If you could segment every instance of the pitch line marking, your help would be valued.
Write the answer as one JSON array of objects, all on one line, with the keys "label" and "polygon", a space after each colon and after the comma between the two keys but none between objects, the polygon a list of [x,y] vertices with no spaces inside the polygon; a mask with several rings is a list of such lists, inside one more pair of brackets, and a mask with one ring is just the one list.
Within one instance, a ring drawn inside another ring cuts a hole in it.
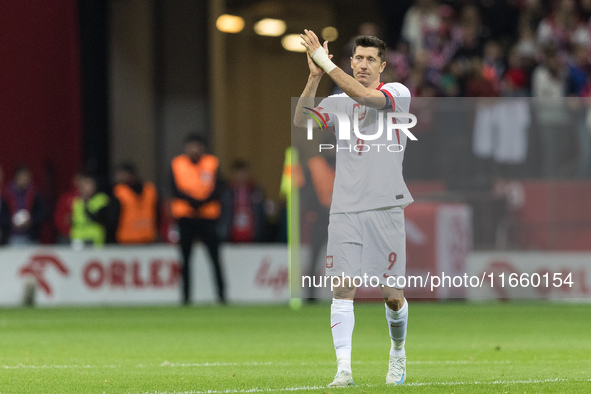
[{"label": "pitch line marking", "polygon": [[[591,379],[570,379],[554,378],[552,379],[540,379],[518,380],[500,380],[489,382],[464,382],[460,381],[454,382],[422,382],[406,383],[400,386],[448,386],[471,385],[528,384],[537,384],[563,382],[591,382]],[[326,389],[326,386],[298,386],[296,387],[274,388],[261,389],[263,388],[241,389],[211,390],[197,391],[182,391],[160,392],[146,392],[137,394],[220,394],[243,393],[274,392],[296,391],[309,390],[315,390]],[[376,387],[381,387],[384,385],[377,385],[361,384],[354,387],[365,387],[369,388]]]},{"label": "pitch line marking", "polygon": [[104,365],[100,366],[86,365],[32,365],[18,364],[16,365],[4,365],[0,366],[0,369],[65,369],[82,368],[86,369],[97,368],[119,368],[119,366],[113,365]]},{"label": "pitch line marking", "polygon": [[[173,363],[166,361],[157,365],[151,365],[141,364],[135,365],[135,368],[176,367],[193,367],[197,368],[206,367],[222,367],[245,366],[290,366],[323,365],[326,363],[318,362],[244,362],[240,363],[224,362],[186,363]],[[75,369],[79,368],[88,369],[113,368],[120,368],[120,365],[91,365],[85,364],[63,365],[36,365],[18,364],[16,365],[1,365],[0,369]],[[407,364],[420,365],[431,365],[444,364],[448,365],[459,364],[511,364],[510,360],[496,360],[492,361],[486,360],[477,361],[463,360],[445,360],[419,361],[408,361]],[[356,365],[371,364],[382,364],[385,362],[379,361],[355,361],[352,363]]]},{"label": "pitch line marking", "polygon": [[[223,367],[228,366],[295,366],[318,365],[326,365],[322,362],[248,362],[240,363],[218,362],[194,363],[173,363],[166,361],[159,366],[166,367],[214,367],[219,366]],[[487,360],[474,361],[470,360],[429,360],[419,361],[407,361],[407,364],[421,365],[420,364],[426,365],[447,364],[445,365],[462,364],[510,364],[511,360],[495,360],[491,361]],[[353,361],[352,363],[357,365],[368,364],[384,364],[384,361]]]}]

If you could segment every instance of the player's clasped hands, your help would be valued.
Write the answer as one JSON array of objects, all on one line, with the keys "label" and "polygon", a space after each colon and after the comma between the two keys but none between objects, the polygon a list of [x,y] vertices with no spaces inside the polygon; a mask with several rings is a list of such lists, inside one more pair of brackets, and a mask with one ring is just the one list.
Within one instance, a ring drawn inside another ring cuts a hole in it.
[{"label": "player's clasped hands", "polygon": [[[304,29],[304,33],[299,35],[302,39],[302,44],[310,55],[317,49],[321,46],[318,38],[314,32],[308,29]],[[327,41],[324,42],[325,49],[327,49],[326,44],[327,46]],[[328,54],[328,49],[327,52]]]},{"label": "player's clasped hands", "polygon": [[[313,58],[313,53],[321,47],[320,41],[314,32],[308,29],[304,29],[304,33],[299,35],[302,39],[301,43],[306,49],[307,57],[310,70],[313,75],[320,75],[324,72],[318,63]],[[328,56],[328,60],[332,59],[333,55],[329,54],[328,41],[324,41],[322,45]]]}]

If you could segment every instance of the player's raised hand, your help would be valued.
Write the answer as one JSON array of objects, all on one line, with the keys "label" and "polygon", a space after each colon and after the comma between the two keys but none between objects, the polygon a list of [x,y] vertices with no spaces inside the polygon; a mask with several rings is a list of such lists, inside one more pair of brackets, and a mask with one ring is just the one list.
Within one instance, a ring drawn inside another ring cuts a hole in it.
[{"label": "player's raised hand", "polygon": [[[310,72],[311,76],[321,76],[324,72],[324,70],[316,64],[314,60],[311,58],[311,54],[317,49],[321,47],[318,38],[314,32],[305,29],[304,34],[299,34],[302,39],[301,43],[306,49],[307,59]],[[322,46],[326,52],[329,59],[332,59],[333,55],[329,54],[328,41],[325,41]]]},{"label": "player's raised hand", "polygon": [[[324,74],[324,70],[315,63],[312,59],[308,53],[306,53],[308,64],[310,70],[310,74],[313,76],[318,77],[322,76]],[[326,43],[325,41],[324,45],[323,45],[327,53],[328,53],[327,41]],[[328,55],[329,59],[332,59],[333,55],[331,53],[330,55]]]},{"label": "player's raised hand", "polygon": [[299,35],[303,39],[302,44],[306,49],[308,54],[311,55],[317,49],[321,46],[318,38],[314,32],[310,30],[304,29],[304,33]]}]

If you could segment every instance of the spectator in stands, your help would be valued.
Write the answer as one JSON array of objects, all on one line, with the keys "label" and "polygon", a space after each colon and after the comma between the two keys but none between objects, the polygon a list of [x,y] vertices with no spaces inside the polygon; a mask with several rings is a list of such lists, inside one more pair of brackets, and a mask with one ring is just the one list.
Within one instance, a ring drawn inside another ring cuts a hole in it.
[{"label": "spectator in stands", "polygon": [[232,175],[230,181],[229,187],[224,198],[224,207],[223,207],[225,222],[224,226],[227,230],[227,239],[231,242],[239,243],[242,242],[259,242],[263,240],[266,228],[266,224],[264,204],[264,193],[261,187],[256,184],[250,172],[248,164],[243,160],[236,160],[232,165]]},{"label": "spectator in stands", "polygon": [[572,50],[568,65],[567,90],[567,95],[572,96],[584,96],[588,90],[589,83],[589,79],[591,75],[591,65],[589,59],[589,55],[590,53],[588,45],[575,45]]},{"label": "spectator in stands", "polygon": [[0,165],[0,245],[4,245],[8,242],[10,230],[10,215],[8,206],[5,200],[2,195],[1,191],[3,187],[3,175],[4,175],[2,167]]},{"label": "spectator in stands", "polygon": [[58,231],[58,243],[70,243],[70,235],[72,220],[72,210],[74,199],[78,196],[79,182],[81,176],[78,172],[73,178],[71,188],[67,191],[61,194],[58,199],[54,213],[54,222],[55,226]]},{"label": "spectator in stands", "polygon": [[589,30],[584,21],[580,19],[575,0],[558,0],[554,2],[554,6],[550,15],[542,20],[539,25],[537,31],[538,42],[543,46],[547,46],[553,43],[563,57],[574,45],[590,45],[590,39]]},{"label": "spectator in stands", "polygon": [[488,26],[483,25],[481,13],[477,6],[473,4],[466,4],[461,10],[460,21],[460,25],[462,45],[460,49],[465,57],[482,56],[483,44],[490,36],[490,30]]},{"label": "spectator in stands", "polygon": [[564,97],[566,93],[566,83],[567,71],[564,64],[555,47],[551,46],[546,48],[544,61],[539,65],[535,69],[532,76],[532,95],[535,97]]},{"label": "spectator in stands", "polygon": [[511,97],[523,97],[528,96],[528,77],[526,72],[522,65],[522,58],[520,55],[518,46],[514,45],[510,50],[508,58],[508,66],[503,76],[501,83],[501,92],[502,96]]},{"label": "spectator in stands", "polygon": [[564,98],[567,86],[567,69],[555,47],[551,46],[545,49],[545,61],[535,69],[532,78],[532,95],[541,99],[534,101],[536,108],[534,112],[537,125],[536,129],[540,136],[542,143],[542,165],[543,175],[547,177],[554,177],[564,172],[561,159],[568,155],[569,143],[569,137],[566,133],[570,131],[569,116]]},{"label": "spectator in stands", "polygon": [[520,8],[519,17],[519,29],[521,32],[525,29],[534,32],[537,28],[544,15],[544,7],[542,7],[541,0],[526,0],[518,3]]},{"label": "spectator in stands", "polygon": [[455,11],[450,5],[441,5],[438,12],[439,12],[441,20],[438,31],[437,39],[429,48],[429,56],[433,64],[434,68],[441,72],[453,57],[461,43],[461,29],[457,25],[455,19]]},{"label": "spectator in stands", "polygon": [[78,178],[78,195],[73,199],[72,210],[72,223],[70,232],[70,236],[73,247],[78,248],[87,245],[91,245],[95,247],[100,247],[104,245],[107,239],[107,233],[110,223],[111,215],[109,203],[109,197],[104,193],[98,191],[96,179],[91,175],[87,173],[81,173]]},{"label": "spectator in stands", "polygon": [[218,298],[221,303],[225,303],[225,288],[219,251],[220,240],[217,231],[218,220],[221,214],[221,207],[222,183],[218,173],[219,163],[217,157],[206,153],[205,139],[199,135],[195,134],[187,137],[184,146],[184,154],[178,156],[173,159],[171,165],[172,169],[171,186],[173,198],[171,205],[172,214],[178,223],[182,256],[182,295],[184,305],[191,304],[191,257],[194,239],[198,237],[204,243],[208,250],[217,281]]},{"label": "spectator in stands", "polygon": [[28,245],[38,243],[40,236],[41,226],[45,217],[45,210],[44,203],[40,195],[37,191],[32,181],[32,176],[28,167],[24,166],[19,166],[15,172],[14,179],[8,187],[5,193],[5,198],[11,218],[11,229],[9,239],[10,245]]},{"label": "spectator in stands", "polygon": [[387,50],[386,53],[387,64],[390,66],[384,69],[384,73],[389,68],[395,75],[397,79],[387,79],[390,80],[397,80],[402,81],[406,79],[409,73],[410,69],[410,59],[409,46],[407,42],[402,39],[397,45],[395,50]]},{"label": "spectator in stands", "polygon": [[113,190],[113,194],[115,198],[113,202],[115,223],[117,223],[115,235],[116,242],[120,244],[142,244],[154,242],[157,236],[158,200],[158,196],[156,188],[154,184],[150,182],[144,182],[138,175],[136,167],[130,163],[125,163],[118,166],[115,171],[115,186]]},{"label": "spectator in stands", "polygon": [[463,71],[459,61],[453,60],[446,65],[443,71],[439,84],[441,92],[444,97],[455,97],[459,96],[461,91],[461,87],[460,87],[463,82]]},{"label": "spectator in stands", "polygon": [[[478,8],[474,5],[467,5],[462,8],[459,25],[461,42],[457,50],[452,59],[459,74],[458,81],[460,96],[470,96],[466,91],[467,79],[474,74],[475,63],[474,58],[482,58],[484,38],[487,36],[487,30],[482,24],[480,14]],[[481,74],[481,70],[477,72]]]},{"label": "spectator in stands", "polygon": [[485,77],[483,63],[482,59],[478,57],[471,58],[471,68],[468,79],[466,80],[465,93],[466,97],[497,97],[499,93],[491,81]]},{"label": "spectator in stands", "polygon": [[437,77],[437,70],[431,66],[428,50],[420,50],[417,54],[415,58],[412,70],[410,73],[409,78],[407,82],[407,86],[413,96],[420,96],[422,87],[429,83],[432,83]]},{"label": "spectator in stands", "polygon": [[501,77],[506,69],[503,60],[503,51],[499,43],[493,40],[490,40],[485,43],[483,51],[483,65],[482,74],[492,84],[496,91],[500,91],[500,85]]},{"label": "spectator in stands", "polygon": [[[589,97],[591,93],[591,65],[589,59],[589,47],[586,45],[578,45],[573,48],[571,59],[568,66],[567,88],[568,102],[568,106],[571,111],[571,118],[574,125],[573,129],[576,135],[576,144],[578,152],[578,158],[576,167],[576,176],[585,178],[591,176],[591,136],[588,122],[590,113],[589,110]],[[586,99],[577,98],[573,96],[585,97]]]},{"label": "spectator in stands", "polygon": [[433,50],[438,44],[438,39],[441,20],[437,2],[434,0],[415,0],[415,4],[409,8],[405,15],[402,27],[402,36],[410,45],[410,51],[414,57],[420,50]]}]

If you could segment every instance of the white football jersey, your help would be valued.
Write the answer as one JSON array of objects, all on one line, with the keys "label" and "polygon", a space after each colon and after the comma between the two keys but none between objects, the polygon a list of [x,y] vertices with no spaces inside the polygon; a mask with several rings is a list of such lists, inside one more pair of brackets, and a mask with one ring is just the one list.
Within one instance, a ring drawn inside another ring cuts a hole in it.
[{"label": "white football jersey", "polygon": [[[335,145],[336,153],[336,171],[330,213],[351,213],[396,206],[406,206],[413,202],[403,178],[403,158],[408,136],[401,130],[396,129],[391,133],[392,140],[387,140],[387,112],[408,113],[410,105],[410,92],[407,87],[399,83],[389,83],[379,85],[378,90],[385,91],[390,98],[392,107],[379,110],[359,104],[344,93],[330,96],[320,102],[317,110],[323,114],[327,124],[335,133],[337,140]],[[331,109],[346,113],[350,121],[351,132],[349,140],[338,140],[339,123],[334,114],[330,113]],[[359,130],[361,134],[374,135],[378,131],[380,111],[382,112],[383,132],[377,140],[363,140],[357,137],[353,131],[353,114],[358,107]],[[396,123],[403,124],[410,122],[407,118],[395,118]]]}]

